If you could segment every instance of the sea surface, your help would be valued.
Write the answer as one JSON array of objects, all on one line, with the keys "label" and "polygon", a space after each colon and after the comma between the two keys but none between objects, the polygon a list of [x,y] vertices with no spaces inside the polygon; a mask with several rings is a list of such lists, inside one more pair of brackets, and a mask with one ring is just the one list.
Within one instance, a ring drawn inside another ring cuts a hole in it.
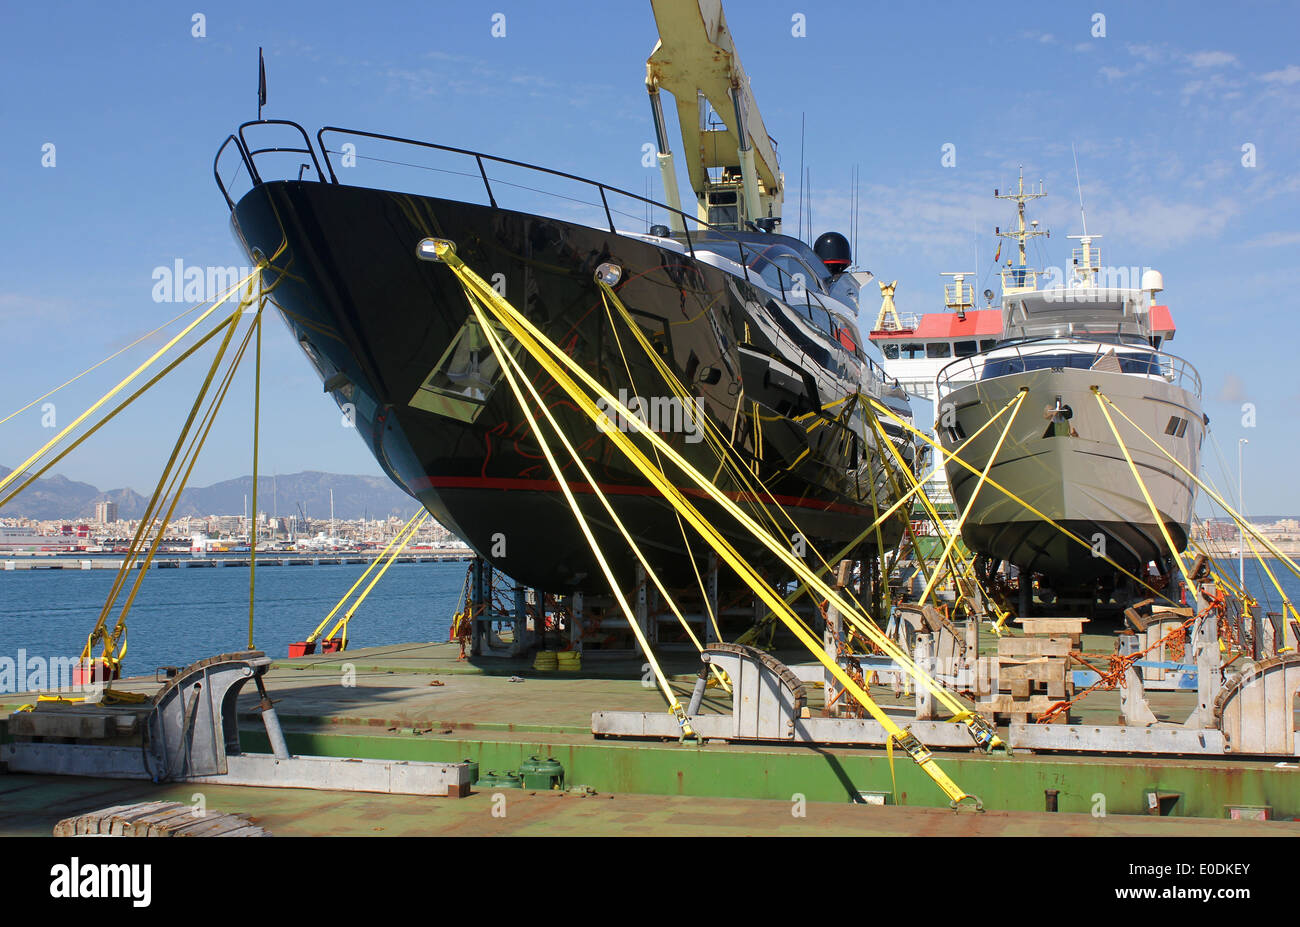
[{"label": "sea surface", "polygon": [[[180,666],[217,653],[243,649],[247,644],[249,570],[245,567],[150,570],[128,616],[128,647],[123,670],[130,675],[150,673],[162,665]],[[0,570],[0,656],[17,660],[21,648],[30,657],[78,656],[116,575],[115,570]],[[461,562],[395,563],[375,587],[350,622],[349,641],[354,647],[448,640],[451,618],[458,604],[468,564]],[[364,564],[263,567],[257,571],[254,643],[273,657],[285,657],[289,642],[305,639],[365,570]],[[1257,562],[1246,561],[1246,585],[1268,610],[1279,611],[1280,599]],[[1293,602],[1300,603],[1300,581],[1275,560],[1267,562]],[[1235,578],[1235,563],[1220,563]]]},{"label": "sea surface", "polygon": [[[249,570],[245,567],[149,570],[127,618],[128,650],[122,665],[125,675],[151,674],[159,666],[182,666],[214,654],[246,648],[248,635]],[[0,571],[0,656],[17,660],[21,648],[29,658],[78,656],[110,590],[117,571],[66,569]],[[349,646],[370,646],[447,640],[468,565],[464,562],[410,563],[394,563],[361,605],[349,624]],[[256,573],[254,644],[272,657],[286,657],[289,642],[304,640],[366,569],[362,563],[312,566],[261,566]]]}]

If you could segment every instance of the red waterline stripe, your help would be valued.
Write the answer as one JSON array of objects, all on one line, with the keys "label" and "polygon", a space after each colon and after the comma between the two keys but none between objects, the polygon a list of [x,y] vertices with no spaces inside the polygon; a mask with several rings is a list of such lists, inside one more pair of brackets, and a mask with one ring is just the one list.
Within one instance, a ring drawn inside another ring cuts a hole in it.
[{"label": "red waterline stripe", "polygon": [[[515,478],[463,477],[426,477],[413,481],[411,488],[417,492],[424,488],[439,489],[447,488],[531,491],[536,492],[560,492],[559,481]],[[832,511],[873,517],[871,510],[861,507],[832,502],[816,503],[795,497],[775,495],[773,499],[783,507],[806,508],[822,511]],[[652,486],[631,486],[600,484],[600,489],[608,495],[660,496],[659,491]],[[733,501],[766,503],[766,499],[750,493],[726,492],[726,496]],[[593,488],[584,482],[569,482],[568,487],[572,492],[592,494]],[[686,495],[704,499],[710,498],[704,491],[695,487],[679,487],[679,491]]]}]

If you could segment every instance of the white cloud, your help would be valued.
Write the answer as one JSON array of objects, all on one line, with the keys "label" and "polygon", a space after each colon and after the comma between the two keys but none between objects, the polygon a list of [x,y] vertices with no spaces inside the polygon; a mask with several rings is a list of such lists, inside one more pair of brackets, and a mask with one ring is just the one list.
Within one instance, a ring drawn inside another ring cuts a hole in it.
[{"label": "white cloud", "polygon": [[1295,84],[1300,81],[1300,66],[1294,65],[1289,65],[1285,68],[1265,73],[1259,79],[1266,82],[1287,85]]},{"label": "white cloud", "polygon": [[1215,399],[1221,402],[1241,402],[1247,398],[1247,393],[1243,380],[1234,373],[1227,373],[1218,394]]},{"label": "white cloud", "polygon": [[1226,66],[1237,62],[1236,56],[1228,52],[1220,51],[1203,51],[1192,53],[1186,56],[1189,63],[1195,68],[1210,68]]},{"label": "white cloud", "polygon": [[1272,232],[1255,238],[1245,244],[1249,247],[1274,247],[1296,245],[1300,245],[1300,232]]},{"label": "white cloud", "polygon": [[1162,50],[1155,46],[1144,44],[1128,43],[1126,47],[1130,54],[1147,63],[1156,63],[1164,59],[1164,54]]}]

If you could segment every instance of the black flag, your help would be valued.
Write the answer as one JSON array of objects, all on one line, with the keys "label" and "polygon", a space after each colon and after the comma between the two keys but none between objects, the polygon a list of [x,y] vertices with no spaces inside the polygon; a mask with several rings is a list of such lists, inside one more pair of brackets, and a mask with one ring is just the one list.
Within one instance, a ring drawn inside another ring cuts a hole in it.
[{"label": "black flag", "polygon": [[261,120],[261,109],[266,103],[267,98],[266,77],[262,48],[259,46],[259,72],[258,95],[258,119]]}]

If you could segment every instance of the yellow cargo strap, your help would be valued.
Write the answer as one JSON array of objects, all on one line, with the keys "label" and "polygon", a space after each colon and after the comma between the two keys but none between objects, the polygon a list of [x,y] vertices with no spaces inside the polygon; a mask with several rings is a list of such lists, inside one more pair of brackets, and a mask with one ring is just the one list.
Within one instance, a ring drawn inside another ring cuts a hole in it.
[{"label": "yellow cargo strap", "polygon": [[1188,573],[1181,553],[1177,550],[1163,518],[1159,512],[1122,437],[1111,416],[1099,387],[1094,385],[1091,389],[1100,409],[1104,416],[1138,486],[1153,518],[1160,531],[1170,555],[1174,560],[1183,578],[1189,595],[1194,593],[1195,587]]},{"label": "yellow cargo strap", "polygon": [[250,534],[249,565],[248,641],[247,647],[250,651],[254,650],[254,618],[256,561],[258,532],[257,528],[258,496],[260,411],[261,354],[262,340],[262,316],[259,310],[253,323],[255,335],[254,395],[252,454],[252,486],[251,495],[253,520]]},{"label": "yellow cargo strap", "polygon": [[[569,486],[565,475],[540,428],[520,385],[521,380],[526,383],[535,401],[580,468],[588,482],[598,490],[596,483],[577,454],[559,428],[546,405],[511,353],[501,342],[472,290],[466,288],[466,295],[476,318],[529,424],[531,433],[538,442],[574,516],[596,559],[667,701],[684,739],[694,737],[693,727],[653,652],[626,597]],[[597,491],[612,517],[618,521],[603,494]],[[624,536],[630,540],[630,535],[623,529]]]},{"label": "yellow cargo strap", "polygon": [[[946,460],[958,464],[969,472],[978,476],[979,472],[961,457],[945,449],[937,442],[898,416],[887,406],[872,399],[872,405],[883,414],[930,445]],[[1091,550],[1093,545],[1067,529],[1028,502],[990,477],[985,481],[995,489],[1074,542]],[[1156,596],[1176,605],[1175,601],[1163,592],[1154,588],[1141,578],[1121,566],[1107,555],[1098,557]]]},{"label": "yellow cargo strap", "polygon": [[1123,410],[1107,398],[1102,396],[1106,403],[1147,439],[1180,470],[1191,479],[1231,516],[1242,530],[1250,535],[1285,565],[1295,576],[1300,577],[1300,567],[1288,556],[1282,552],[1229,505],[1225,502],[1223,498],[1166,449],[1155,439],[1138,426]]},{"label": "yellow cargo strap", "polygon": [[[48,398],[79,379],[125,353],[134,347],[150,339],[184,317],[207,305],[206,301],[190,307],[153,330],[143,335],[106,357],[21,407],[0,420],[0,426],[43,400]],[[238,289],[243,282],[234,284],[234,289]]]},{"label": "yellow cargo strap", "polygon": [[[704,648],[670,592],[633,537],[579,454],[557,423],[546,404],[514,355],[507,351],[504,355],[517,376],[517,381],[525,386],[581,474],[644,570],[648,579],[654,584],[662,600],[666,602],[696,650],[701,653]],[[711,677],[710,682],[722,686],[729,694],[732,689],[725,673],[710,663]],[[685,527],[678,513],[677,518],[684,540],[690,548]],[[709,613],[718,639],[722,639],[715,617]],[[631,374],[624,355],[625,368],[631,384]],[[696,569],[697,580],[704,594],[703,584]],[[480,317],[480,326],[486,322]]]},{"label": "yellow cargo strap", "polygon": [[343,648],[346,649],[347,630],[351,619],[371,591],[398,557],[415,537],[419,529],[429,516],[428,510],[422,510],[414,520],[404,529],[407,533],[387,557],[383,566],[362,592],[325,637],[332,640],[342,629],[343,637]]},{"label": "yellow cargo strap", "polygon": [[[980,491],[983,487],[1022,406],[1024,398],[1028,395],[1028,387],[1022,387],[1017,395],[1020,400],[1013,409],[984,467],[956,526],[949,536],[939,559],[940,563],[947,561],[953,549],[956,539],[975,504]],[[938,575],[937,569],[924,589],[917,604],[924,605],[934,588]]]},{"label": "yellow cargo strap", "polygon": [[[253,334],[265,305],[263,298],[225,374],[199,425],[199,429],[182,455],[181,449],[188,434],[237,324],[238,315],[233,321],[193,406],[151,500],[151,508],[162,498],[171,497],[166,513],[160,518],[156,509],[151,516],[148,509],[104,607],[99,620],[89,639],[82,659],[90,659],[90,647],[96,638],[103,640],[102,661],[114,668],[118,667],[126,651],[124,646],[117,652],[118,641],[125,632],[127,617],[195,465]],[[111,632],[105,634],[103,630],[107,617],[131,567],[147,528],[156,522],[153,540],[137,572],[136,579]],[[183,474],[179,468],[179,463],[184,465]]]},{"label": "yellow cargo strap", "polygon": [[[839,562],[851,551],[857,547],[874,531],[915,495],[923,494],[923,485],[945,469],[941,462],[929,471],[927,475],[913,481],[913,486],[883,512],[876,516],[875,520],[854,539],[847,544],[832,558],[832,562]],[[1009,402],[963,442],[953,453],[959,453],[1011,408],[1019,397],[1014,397]],[[800,584],[786,600],[787,604],[791,604],[808,591],[806,586]],[[823,566],[817,569],[818,576],[824,574],[830,568]],[[892,441],[889,445],[897,458],[897,449],[892,447]],[[865,420],[870,424],[872,417]]]},{"label": "yellow cargo strap", "polygon": [[[777,503],[765,484],[750,467],[737,462],[721,432],[708,416],[696,416],[696,426],[720,462],[713,481],[725,470],[754,498],[750,501],[752,513],[779,533],[782,529],[773,511],[782,516],[789,527],[799,530],[798,526],[786,510]],[[614,289],[603,280],[597,279],[604,305],[619,349],[622,355],[622,343],[610,308],[611,304],[617,309],[620,317],[646,356],[668,387],[687,409],[692,408],[696,399],[649,341]],[[805,545],[821,562],[823,567],[828,570],[833,566],[823,559],[815,546],[805,539]],[[755,427],[761,429],[761,420],[755,402]],[[656,462],[662,470],[662,460],[655,449]],[[627,375],[631,380],[631,373],[623,354]],[[761,442],[761,430],[756,432],[755,440]],[[765,497],[772,504],[768,505],[759,500]],[[737,397],[737,410],[744,403]]]},{"label": "yellow cargo strap", "polygon": [[[607,432],[609,439],[689,522],[826,668],[891,733],[895,734],[916,763],[956,802],[968,798],[942,771],[915,738],[904,732],[837,663],[828,657],[820,643],[800,627],[787,606],[758,573],[702,515],[626,435],[616,429]],[[567,373],[565,368],[600,398],[606,406],[633,421],[632,413],[460,260],[450,242],[434,239],[420,243],[422,251],[431,248],[440,260],[448,266],[474,298],[470,303],[480,315],[479,306],[485,306],[593,422],[600,422],[606,415]],[[847,614],[851,609],[839,595],[752,520],[653,431],[642,431],[646,439],[798,576]],[[876,643],[909,673],[935,690],[937,699],[957,701],[919,669],[892,641],[875,629],[880,641]],[[997,742],[990,728],[967,721],[978,742]],[[566,480],[559,479],[560,486],[571,499]]]},{"label": "yellow cargo strap", "polygon": [[[951,536],[924,490],[924,483],[918,480],[907,466],[896,446],[888,437],[875,415],[867,420],[864,412],[864,417],[872,429],[877,441],[887,448],[897,464],[897,468],[907,476],[933,525],[947,543]],[[954,545],[947,545],[947,554],[937,561],[933,577],[929,570],[909,518],[906,523],[907,534],[918,564],[918,570],[925,578],[928,586],[936,581],[945,565],[952,575],[955,590],[965,598],[967,594],[960,581],[958,566],[960,557]],[[1017,397],[1013,397],[1005,406],[961,445],[958,450],[963,449],[1005,412],[1014,406],[1018,410]]]},{"label": "yellow cargo strap", "polygon": [[184,439],[202,403],[203,398],[224,356],[243,309],[242,305],[217,328],[226,332],[217,350],[206,378],[193,404],[185,425],[176,441],[170,458],[143,513],[131,544],[107,596],[98,620],[91,632],[81,656],[83,661],[91,660],[94,643],[104,642],[103,658],[115,667],[123,655],[117,651],[120,632],[109,638],[106,634],[107,617],[133,566],[143,541],[156,518],[156,510],[168,476],[184,443]]},{"label": "yellow cargo strap", "polygon": [[421,508],[416,510],[399,531],[393,536],[356,581],[347,591],[315,629],[306,639],[309,644],[317,641],[329,623],[354,593],[385,558],[396,543],[404,536],[425,510]]},{"label": "yellow cargo strap", "polygon": [[233,296],[236,291],[261,271],[255,270],[239,283],[154,353],[131,373],[51,439],[40,449],[0,480],[0,491],[22,475],[32,464],[60,442],[83,422],[165,354]]},{"label": "yellow cargo strap", "polygon": [[28,479],[13,489],[0,500],[0,509],[23,491],[156,384],[226,328],[243,310],[238,309],[176,357],[134,392],[65,447],[57,454],[32,472]]}]

